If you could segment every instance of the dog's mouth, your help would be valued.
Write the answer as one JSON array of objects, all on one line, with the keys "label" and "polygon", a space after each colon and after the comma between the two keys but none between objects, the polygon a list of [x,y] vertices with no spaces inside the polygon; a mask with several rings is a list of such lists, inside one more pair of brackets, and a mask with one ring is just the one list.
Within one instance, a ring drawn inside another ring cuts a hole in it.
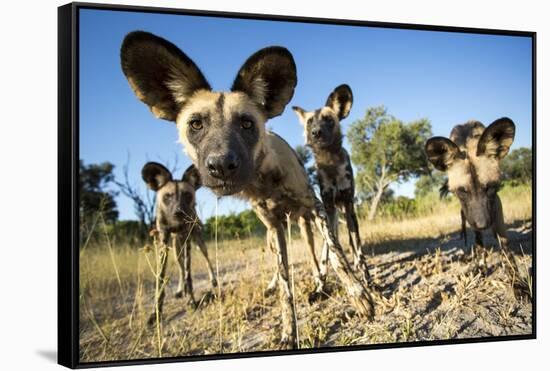
[{"label": "dog's mouth", "polygon": [[221,196],[226,196],[235,194],[239,192],[244,188],[245,184],[240,182],[228,181],[213,181],[211,182],[204,182],[204,185],[212,190],[216,195]]},{"label": "dog's mouth", "polygon": [[314,146],[321,148],[324,148],[330,146],[332,143],[332,137],[323,135],[319,137],[311,140],[311,145]]}]

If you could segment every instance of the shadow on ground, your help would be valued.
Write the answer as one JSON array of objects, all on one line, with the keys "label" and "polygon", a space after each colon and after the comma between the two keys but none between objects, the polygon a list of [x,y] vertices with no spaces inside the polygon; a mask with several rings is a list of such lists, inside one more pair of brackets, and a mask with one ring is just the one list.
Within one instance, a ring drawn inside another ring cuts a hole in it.
[{"label": "shadow on ground", "polygon": [[[466,246],[458,230],[450,234],[429,238],[393,239],[384,240],[378,243],[363,247],[366,254],[373,256],[380,255],[392,252],[400,252],[398,253],[410,252],[414,253],[407,258],[411,261],[420,255],[431,254],[434,250],[438,248],[442,251],[452,250],[457,248],[466,250],[465,252],[470,251],[472,245],[474,240],[474,233],[471,229],[467,229],[467,244]],[[517,254],[521,254],[532,255],[532,235],[533,233],[531,220],[519,221],[507,225],[510,244],[510,248]],[[489,230],[483,232],[484,243],[486,247],[498,249],[498,244],[491,231]]]},{"label": "shadow on ground", "polygon": [[36,353],[37,354],[48,361],[53,363],[57,363],[57,351],[53,350],[37,350]]}]

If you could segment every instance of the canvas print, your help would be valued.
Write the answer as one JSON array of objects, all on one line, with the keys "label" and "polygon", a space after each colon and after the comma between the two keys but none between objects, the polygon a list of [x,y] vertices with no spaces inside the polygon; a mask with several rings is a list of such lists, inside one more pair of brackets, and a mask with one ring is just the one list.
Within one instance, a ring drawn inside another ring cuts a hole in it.
[{"label": "canvas print", "polygon": [[79,149],[78,190],[78,355],[80,363],[292,351],[354,348],[362,346],[484,339],[533,335],[533,38],[524,35],[420,29],[277,19],[260,19],[88,7],[78,9]]}]

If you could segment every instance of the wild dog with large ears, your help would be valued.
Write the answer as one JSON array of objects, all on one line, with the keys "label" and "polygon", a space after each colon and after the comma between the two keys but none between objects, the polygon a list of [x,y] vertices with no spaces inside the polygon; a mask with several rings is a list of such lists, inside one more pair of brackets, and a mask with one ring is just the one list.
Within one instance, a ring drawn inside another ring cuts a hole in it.
[{"label": "wild dog with large ears", "polygon": [[202,225],[197,215],[195,207],[196,205],[195,192],[201,186],[200,177],[196,169],[192,164],[184,173],[181,180],[174,180],[170,171],[161,164],[154,162],[148,162],[142,169],[142,178],[149,188],[156,192],[156,227],[162,247],[160,251],[160,269],[158,281],[160,285],[155,301],[155,309],[149,318],[149,323],[153,323],[156,319],[157,312],[161,316],[165,293],[165,278],[168,248],[174,246],[173,252],[179,268],[179,280],[176,297],[186,297],[192,306],[196,306],[193,290],[191,271],[191,242],[195,243],[205,258],[212,289],[217,288],[217,281],[207,251],[206,245],[202,237]]},{"label": "wild dog with large ears", "polygon": [[335,88],[328,97],[324,106],[313,111],[307,111],[297,106],[292,107],[303,126],[307,145],[312,149],[314,155],[316,171],[322,199],[330,220],[334,234],[338,239],[338,208],[345,214],[349,240],[354,256],[354,268],[359,271],[366,281],[370,279],[365,256],[363,254],[357,218],[354,205],[355,190],[352,166],[349,154],[342,145],[342,134],[340,122],[349,115],[353,102],[353,96],[351,88],[345,83]]},{"label": "wild dog with large ears", "polygon": [[[328,250],[331,263],[342,282],[359,313],[371,318],[374,312],[372,299],[365,286],[354,275],[337,240],[331,231],[323,205],[316,197],[310,185],[304,168],[293,149],[281,138],[265,128],[266,121],[281,114],[292,97],[297,83],[296,68],[292,55],[286,48],[274,46],[261,49],[248,58],[237,74],[230,91],[220,92],[212,91],[205,77],[192,60],[170,42],[151,34],[137,31],[127,35],[121,47],[121,62],[123,71],[138,98],[148,105],[155,116],[176,122],[181,142],[200,174],[202,183],[219,195],[233,195],[250,201],[257,215],[267,227],[277,258],[278,279],[282,312],[281,348],[296,347],[296,318],[291,289],[289,284],[288,259],[284,228],[287,214],[310,228],[311,222],[316,218]],[[317,279],[317,290],[322,291],[325,283]]]},{"label": "wild dog with large ears", "polygon": [[[507,154],[513,142],[515,134],[515,125],[510,118],[502,118],[495,121],[486,128],[479,121],[470,121],[462,125],[458,125],[453,128],[449,139],[442,137],[433,137],[426,142],[425,151],[429,160],[437,170],[446,172],[448,179],[448,188],[460,201],[462,218],[474,229],[476,246],[483,248],[482,230],[491,228],[501,247],[510,268],[517,274],[517,268],[513,255],[509,249],[508,240],[501,201],[497,193],[501,181],[500,162]],[[485,266],[485,252],[480,265]]]}]

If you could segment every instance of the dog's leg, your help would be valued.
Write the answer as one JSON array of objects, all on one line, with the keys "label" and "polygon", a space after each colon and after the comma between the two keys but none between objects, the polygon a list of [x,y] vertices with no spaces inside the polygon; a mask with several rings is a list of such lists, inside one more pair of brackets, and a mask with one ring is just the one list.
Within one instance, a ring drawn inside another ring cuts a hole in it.
[{"label": "dog's leg", "polygon": [[315,292],[320,293],[324,292],[325,287],[324,286],[325,282],[323,277],[321,275],[319,264],[316,257],[315,251],[314,238],[311,225],[311,220],[303,216],[298,219],[300,229],[302,236],[308,247],[311,259],[311,264],[315,281]]},{"label": "dog's leg", "polygon": [[159,249],[158,261],[158,265],[159,270],[156,274],[158,275],[155,281],[155,307],[153,308],[153,312],[150,316],[147,323],[151,325],[161,320],[162,316],[163,305],[165,293],[165,287],[167,283],[165,278],[167,262],[168,252],[168,247],[170,242],[171,236],[169,233],[163,233],[162,231],[160,237],[161,245]]},{"label": "dog's leg", "polygon": [[178,287],[175,296],[179,298],[187,297],[190,304],[194,307],[195,301],[193,293],[190,265],[190,242],[185,240],[187,239],[182,236],[176,236],[175,241],[174,256],[178,266]]},{"label": "dog's leg", "polygon": [[277,272],[277,281],[279,285],[280,303],[282,311],[282,324],[281,349],[291,349],[297,347],[296,332],[297,327],[295,311],[293,300],[293,294],[291,290],[289,279],[288,258],[283,222],[272,215],[270,211],[261,204],[256,204],[254,207],[256,214],[264,224],[267,229],[268,246],[274,250],[276,254]]},{"label": "dog's leg", "polygon": [[185,271],[184,258],[183,260],[184,251],[184,247],[182,243],[178,239],[175,244],[175,248],[173,250],[174,258],[177,263],[178,271],[178,284],[177,289],[175,295],[176,298],[182,298],[184,290]]},{"label": "dog's leg", "polygon": [[370,282],[370,276],[367,263],[366,258],[363,253],[362,248],[359,232],[358,222],[353,203],[349,202],[345,204],[345,213],[348,231],[350,238],[350,243],[352,247],[354,254],[354,267],[356,271],[360,272],[361,277],[368,283]]},{"label": "dog's leg", "polygon": [[207,247],[204,241],[201,236],[195,236],[195,241],[198,247],[202,254],[205,259],[212,288],[216,288],[218,284],[216,274],[215,276],[214,270],[208,255]]},{"label": "dog's leg", "polygon": [[374,302],[369,292],[362,282],[354,274],[346,258],[341,246],[335,237],[329,225],[329,221],[328,216],[321,201],[314,197],[315,207],[315,216],[319,221],[320,231],[324,239],[328,246],[329,252],[329,258],[332,266],[347,291],[352,303],[359,313],[369,319],[372,319],[374,315]]},{"label": "dog's leg", "polygon": [[277,265],[280,301],[282,309],[282,326],[281,349],[289,349],[296,348],[296,328],[297,326],[295,312],[293,302],[293,296],[290,285],[289,278],[287,247],[285,239],[285,235],[283,225],[279,223],[272,231],[275,235],[275,246],[277,253]]},{"label": "dog's leg", "polygon": [[328,218],[329,223],[333,233],[337,241],[339,241],[338,224],[338,211],[335,205],[331,202],[327,202],[323,201]]},{"label": "dog's leg", "polygon": [[[276,291],[278,282],[278,274],[277,269],[276,269],[272,278],[270,282],[264,292],[265,297],[266,296],[271,296]],[[275,239],[274,233],[268,227],[266,234],[266,241],[268,249],[275,255],[275,258],[277,256],[277,252],[275,246],[274,237]]]},{"label": "dog's leg", "polygon": [[493,231],[505,260],[504,264],[507,269],[512,281],[518,280],[519,271],[514,255],[509,246],[509,242],[506,228],[504,220],[502,205],[501,200],[497,194],[495,202],[495,222],[493,225]]},{"label": "dog's leg", "polygon": [[184,242],[185,245],[183,251],[184,273],[184,293],[188,298],[190,306],[196,307],[196,302],[194,297],[192,280],[191,267],[191,242],[188,240]]},{"label": "dog's leg", "polygon": [[465,249],[467,246],[467,238],[466,223],[466,219],[463,211],[462,208],[460,213],[461,215],[461,227],[462,225],[461,234],[461,238],[463,238],[464,246]]},{"label": "dog's leg", "polygon": [[[338,217],[336,208],[334,202],[334,195],[331,190],[330,192],[322,192],[322,204],[327,216],[327,220],[329,227],[333,233],[334,238],[338,243]],[[329,246],[325,238],[323,241],[322,249],[320,259],[320,278],[322,282],[325,282],[328,274]],[[316,215],[314,218],[316,226],[319,230],[323,229],[322,222]],[[314,295],[309,297],[311,302],[313,300],[318,296]]]},{"label": "dog's leg", "polygon": [[474,233],[475,238],[474,251],[474,255],[476,259],[478,268],[483,272],[487,273],[487,252],[484,245],[482,233],[483,232],[475,230]]},{"label": "dog's leg", "polygon": [[[326,278],[328,274],[329,249],[327,241],[323,238],[322,248],[320,257],[319,262],[320,277],[321,281],[326,282]],[[314,216],[314,222],[318,230],[322,231],[323,227],[323,223],[318,217]]]}]

